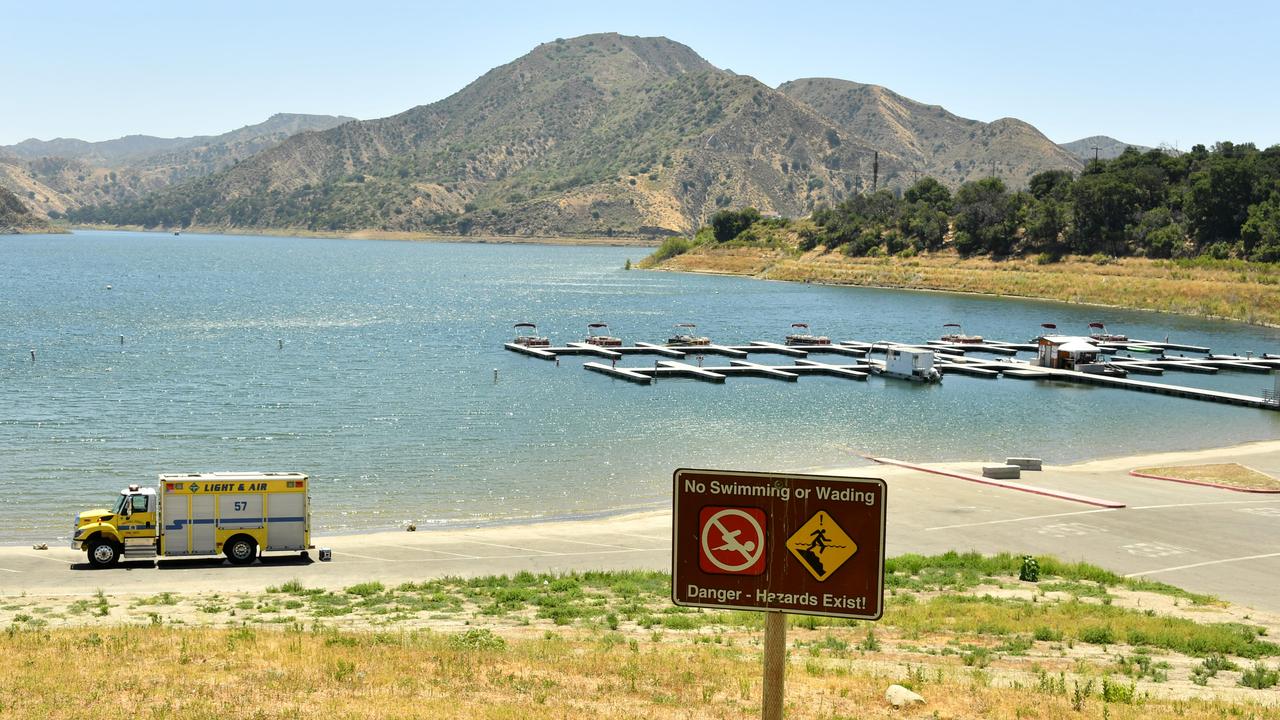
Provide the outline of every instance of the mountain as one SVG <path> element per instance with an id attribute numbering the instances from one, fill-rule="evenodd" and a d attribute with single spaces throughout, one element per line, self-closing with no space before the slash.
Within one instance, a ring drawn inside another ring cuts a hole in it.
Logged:
<path id="1" fill-rule="evenodd" d="M 17 195 L 0 186 L 0 235 L 30 232 L 36 233 L 54 231 L 48 221 L 37 216 L 28 209 Z"/>
<path id="2" fill-rule="evenodd" d="M 956 116 L 938 105 L 929 105 L 907 98 L 880 86 L 829 78 L 806 78 L 782 83 L 779 91 L 813 108 L 838 125 L 841 129 L 876 149 L 893 153 L 906 162 L 913 176 L 930 175 L 951 186 L 989 176 L 993 173 L 1015 187 L 1025 186 L 1031 175 L 1049 169 L 1081 170 L 1082 164 L 1075 156 L 1056 145 L 1032 126 L 1018 119 L 1004 118 L 988 123 Z"/>
<path id="3" fill-rule="evenodd" d="M 214 176 L 152 195 L 124 206 L 89 209 L 76 217 L 114 223 L 349 230 L 363 228 L 454 233 L 543 234 L 665 234 L 691 231 L 719 208 L 746 204 L 787 215 L 802 214 L 819 203 L 831 203 L 870 183 L 872 150 L 807 106 L 751 78 L 716 69 L 686 46 L 666 39 L 600 34 L 546 43 L 513 62 L 494 69 L 450 97 L 383 119 L 349 123 L 324 132 L 302 134 Z M 904 184 L 903 164 L 891 153 L 881 153 L 882 178 Z"/>
<path id="4" fill-rule="evenodd" d="M 748 205 L 793 217 L 871 187 L 874 152 L 879 152 L 879 188 L 901 189 L 929 174 L 953 186 L 994 172 L 1018 188 L 1034 173 L 1049 169 L 1080 170 L 1082 163 L 1026 123 L 1008 118 L 989 123 L 965 119 L 874 86 L 824 79 L 798 80 L 773 89 L 755 79 L 716 68 L 686 46 L 667 39 L 598 34 L 542 44 L 522 57 L 493 69 L 448 98 L 382 119 L 349 122 L 323 131 L 303 133 L 212 174 L 122 201 L 109 198 L 70 213 L 74 221 L 155 227 L 272 228 L 338 232 L 373 230 L 452 234 L 545 235 L 661 235 L 694 231 L 719 209 Z"/>
<path id="5" fill-rule="evenodd" d="M 1100 159 L 1113 159 L 1117 157 L 1126 149 L 1131 147 L 1143 153 L 1148 152 L 1154 148 L 1126 143 L 1111 137 L 1099 135 L 1080 139 L 1072 142 L 1062 143 L 1060 147 L 1085 162 L 1095 159 L 1095 148 L 1097 148 L 1096 157 Z"/>
<path id="6" fill-rule="evenodd" d="M 140 135 L 99 142 L 60 138 L 48 141 L 30 139 L 11 146 L 0 146 L 0 185 L 21 194 L 34 193 L 33 204 L 40 215 L 64 213 L 77 206 L 131 200 L 151 191 L 190 179 L 217 172 L 303 131 L 328 129 L 354 119 L 338 116 L 290 114 L 277 114 L 262 123 L 243 127 L 220 135 L 179 138 L 162 138 Z"/>

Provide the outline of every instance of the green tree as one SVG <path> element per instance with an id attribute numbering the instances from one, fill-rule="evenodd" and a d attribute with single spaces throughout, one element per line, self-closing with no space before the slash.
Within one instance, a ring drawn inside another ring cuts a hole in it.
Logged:
<path id="1" fill-rule="evenodd" d="M 1029 182 L 1029 191 L 1035 199 L 1040 200 L 1053 199 L 1059 201 L 1064 201 L 1068 199 L 1071 185 L 1074 180 L 1073 174 L 1066 170 L 1050 170 L 1033 175 Z"/>
<path id="2" fill-rule="evenodd" d="M 919 180 L 905 191 L 904 198 L 909 204 L 922 203 L 936 210 L 947 211 L 951 210 L 952 198 L 951 192 L 937 180 L 931 177 L 926 177 Z"/>
<path id="3" fill-rule="evenodd" d="M 956 248 L 963 256 L 986 252 L 999 256 L 1010 254 L 1016 239 L 1017 226 L 1014 200 L 1000 179 L 991 177 L 966 183 L 959 188 L 955 197 Z"/>
<path id="4" fill-rule="evenodd" d="M 1055 198 L 1050 194 L 1046 194 L 1043 198 L 1031 200 L 1025 204 L 1023 223 L 1029 250 L 1048 252 L 1058 256 L 1065 249 L 1064 236 L 1068 226 L 1069 212 L 1067 203 Z"/>
<path id="5" fill-rule="evenodd" d="M 1072 238 L 1072 246 L 1075 251 L 1086 254 L 1101 252 L 1119 256 L 1125 254 L 1125 228 L 1134 221 L 1139 211 L 1138 192 L 1136 187 L 1106 172 L 1095 172 L 1082 175 L 1072 186 L 1071 193 L 1074 206 Z"/>
<path id="6" fill-rule="evenodd" d="M 711 225 L 715 239 L 720 242 L 726 242 L 735 238 L 754 223 L 760 219 L 760 214 L 755 208 L 747 207 L 739 211 L 723 210 L 716 213 L 712 216 Z"/>
<path id="7" fill-rule="evenodd" d="M 1251 206 L 1248 210 L 1247 217 L 1241 229 L 1241 239 L 1243 250 L 1249 260 L 1272 262 L 1280 261 L 1280 191 L 1265 201 Z"/>

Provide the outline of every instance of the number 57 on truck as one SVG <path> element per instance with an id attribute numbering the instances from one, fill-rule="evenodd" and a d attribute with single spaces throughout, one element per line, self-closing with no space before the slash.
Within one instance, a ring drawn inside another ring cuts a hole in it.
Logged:
<path id="1" fill-rule="evenodd" d="M 218 472 L 214 473 L 160 474 L 156 488 L 141 488 L 134 484 L 123 490 L 112 509 L 94 509 L 77 515 L 72 547 L 86 552 L 89 564 L 97 568 L 111 567 L 121 559 L 139 559 L 214 556 L 222 554 L 233 564 L 251 564 L 261 551 L 301 551 L 304 557 L 310 546 L 310 516 L 308 476 L 297 472 Z"/>

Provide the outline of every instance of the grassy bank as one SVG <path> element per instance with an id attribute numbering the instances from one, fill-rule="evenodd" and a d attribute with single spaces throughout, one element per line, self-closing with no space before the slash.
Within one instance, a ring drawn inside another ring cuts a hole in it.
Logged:
<path id="1" fill-rule="evenodd" d="M 445 578 L 388 587 L 371 580 L 333 593 L 290 582 L 262 593 L 180 594 L 79 598 L 7 597 L 0 601 L 0 653 L 11 661 L 0 683 L 0 718 L 73 718 L 102 701 L 128 704 L 138 718 L 391 718 L 412 717 L 547 718 L 574 717 L 727 718 L 757 715 L 760 690 L 761 614 L 677 608 L 669 604 L 669 575 L 653 572 L 604 572 L 467 579 Z M 789 636 L 788 716 L 792 718 L 897 717 L 881 697 L 888 683 L 907 684 L 927 698 L 922 716 L 954 718 L 1161 718 L 1280 717 L 1273 678 L 1280 649 L 1269 636 L 1280 631 L 1280 622 L 1160 583 L 1125 579 L 1093 566 L 1040 557 L 1040 583 L 1018 581 L 1019 557 L 947 554 L 895 558 L 887 566 L 887 612 L 880 623 L 793 616 Z"/>
<path id="2" fill-rule="evenodd" d="M 922 254 L 911 257 L 852 257 L 820 248 L 803 254 L 793 244 L 780 248 L 775 238 L 767 244 L 704 244 L 644 266 L 667 270 L 733 274 L 788 281 L 964 292 L 1043 299 L 1095 305 L 1149 310 L 1236 320 L 1257 324 L 1280 325 L 1280 265 L 1237 261 L 1067 257 L 1060 260 L 963 258 L 952 253 Z"/>

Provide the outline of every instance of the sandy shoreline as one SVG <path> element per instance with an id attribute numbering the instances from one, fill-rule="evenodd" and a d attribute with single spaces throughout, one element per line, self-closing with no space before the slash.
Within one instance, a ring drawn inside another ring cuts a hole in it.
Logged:
<path id="1" fill-rule="evenodd" d="M 338 540 L 343 547 L 354 548 L 378 545 L 415 535 L 422 537 L 446 537 L 451 534 L 484 531 L 508 532 L 514 536 L 535 535 L 549 528 L 571 532 L 607 533 L 610 528 L 639 521 L 644 525 L 670 524 L 671 510 L 665 507 L 650 509 L 607 510 L 581 515 L 518 520 L 495 520 L 491 522 L 459 523 L 434 526 L 419 526 L 415 533 L 409 533 L 404 528 L 356 530 L 345 532 L 317 532 L 313 534 L 313 544 Z M 1046 465 L 1046 470 L 1068 473 L 1094 473 L 1129 470 L 1141 467 L 1188 464 L 1202 464 L 1227 461 L 1245 462 L 1252 457 L 1280 453 L 1280 440 L 1268 440 L 1197 450 L 1108 456 L 1066 465 Z M 857 464 L 820 466 L 801 469 L 783 469 L 779 471 L 842 476 L 873 476 L 888 479 L 915 473 L 910 469 L 871 464 L 860 460 Z M 925 462 L 919 464 L 929 467 L 945 467 L 968 470 L 997 458 Z M 1 548 L 31 547 L 27 544 L 6 543 Z M 910 462 L 911 458 L 895 458 Z"/>

